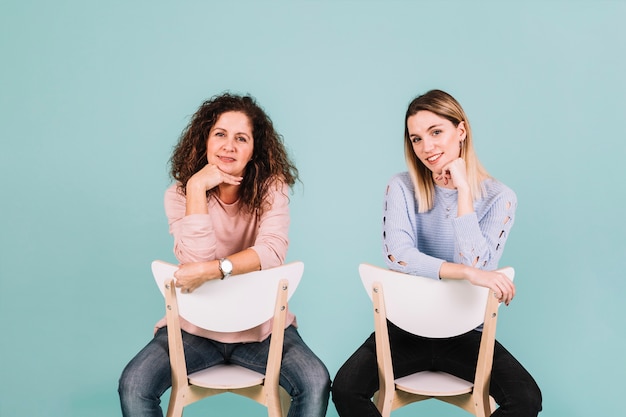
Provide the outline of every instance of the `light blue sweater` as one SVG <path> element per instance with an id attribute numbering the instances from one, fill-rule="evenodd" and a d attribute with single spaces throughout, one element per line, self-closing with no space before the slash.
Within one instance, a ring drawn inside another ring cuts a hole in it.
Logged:
<path id="1" fill-rule="evenodd" d="M 517 204 L 516 194 L 505 185 L 493 179 L 484 180 L 485 198 L 474 202 L 474 212 L 457 218 L 457 190 L 436 187 L 434 208 L 427 212 L 418 213 L 413 184 L 408 173 L 404 172 L 396 175 L 389 181 L 385 197 L 383 220 L 383 252 L 387 265 L 390 269 L 410 274 L 434 278 L 439 278 L 440 265 L 445 261 L 473 266 L 486 270 L 496 270 L 512 225 Z"/>

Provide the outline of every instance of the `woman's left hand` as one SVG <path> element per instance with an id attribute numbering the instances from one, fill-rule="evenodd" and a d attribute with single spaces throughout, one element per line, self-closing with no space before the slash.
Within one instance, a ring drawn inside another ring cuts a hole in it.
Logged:
<path id="1" fill-rule="evenodd" d="M 457 189 L 468 189 L 469 185 L 467 177 L 467 171 L 465 161 L 463 158 L 458 158 L 445 165 L 441 173 L 435 176 L 435 180 L 442 182 L 446 185 L 450 184 Z"/>

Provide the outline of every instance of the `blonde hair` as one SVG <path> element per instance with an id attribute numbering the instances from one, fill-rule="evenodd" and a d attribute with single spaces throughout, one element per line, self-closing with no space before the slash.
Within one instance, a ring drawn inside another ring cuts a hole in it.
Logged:
<path id="1" fill-rule="evenodd" d="M 450 94 L 440 90 L 432 90 L 415 98 L 409 105 L 406 113 L 405 122 L 404 147 L 406 161 L 409 173 L 415 188 L 415 196 L 418 206 L 418 212 L 422 213 L 431 210 L 434 204 L 435 186 L 431 171 L 416 156 L 409 136 L 407 124 L 408 118 L 420 111 L 428 111 L 448 120 L 456 127 L 462 122 L 464 122 L 466 133 L 466 138 L 462 143 L 460 157 L 464 159 L 466 166 L 468 179 L 474 200 L 480 200 L 485 193 L 481 183 L 490 176 L 478 159 L 474 149 L 470 124 L 462 107 Z"/>

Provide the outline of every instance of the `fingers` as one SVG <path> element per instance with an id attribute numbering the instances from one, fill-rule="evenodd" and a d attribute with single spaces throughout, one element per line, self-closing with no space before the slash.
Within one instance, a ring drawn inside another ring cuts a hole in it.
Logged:
<path id="1" fill-rule="evenodd" d="M 450 170 L 444 169 L 441 174 L 434 178 L 438 181 L 443 181 L 444 183 L 444 185 L 448 185 L 449 181 L 452 179 L 451 175 Z"/>
<path id="2" fill-rule="evenodd" d="M 240 184 L 243 179 L 243 177 L 238 177 L 234 176 L 224 173 L 222 173 L 222 183 L 224 183 L 234 185 L 240 185 Z"/>
<path id="3" fill-rule="evenodd" d="M 179 269 L 174 272 L 175 286 L 181 290 L 181 293 L 187 294 L 193 292 L 202 285 L 205 281 L 203 278 L 203 269 L 204 263 L 200 262 L 192 263 L 179 265 Z"/>
<path id="4" fill-rule="evenodd" d="M 181 265 L 178 270 L 174 272 L 174 279 L 176 277 L 175 286 L 181 290 L 181 293 L 189 293 L 193 291 L 192 284 L 186 276 Z"/>
<path id="5" fill-rule="evenodd" d="M 208 164 L 202 169 L 207 171 L 208 175 L 215 178 L 215 182 L 219 183 L 223 183 L 233 185 L 240 185 L 241 181 L 243 180 L 243 176 L 235 176 L 227 173 L 219 169 L 217 165 Z"/>
<path id="6" fill-rule="evenodd" d="M 503 274 L 498 273 L 498 277 L 494 282 L 494 295 L 499 301 L 504 303 L 508 306 L 513 299 L 515 295 L 515 287 L 511 280 Z"/>
<path id="7" fill-rule="evenodd" d="M 197 289 L 197 285 L 195 285 L 192 283 L 187 283 L 180 281 L 182 280 L 177 280 L 175 284 L 175 286 L 181 290 L 181 293 L 186 294 L 190 293 Z"/>
<path id="8" fill-rule="evenodd" d="M 465 161 L 461 158 L 457 158 L 446 165 L 436 179 L 444 182 L 444 185 L 453 184 L 455 187 L 460 184 L 463 184 L 467 182 L 467 174 Z"/>

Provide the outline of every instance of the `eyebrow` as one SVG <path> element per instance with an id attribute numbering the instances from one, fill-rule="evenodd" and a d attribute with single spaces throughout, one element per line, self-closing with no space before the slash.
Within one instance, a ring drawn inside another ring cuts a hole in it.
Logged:
<path id="1" fill-rule="evenodd" d="M 211 131 L 218 130 L 228 132 L 228 129 L 224 128 L 215 125 L 210 129 Z M 233 134 L 238 135 L 244 135 L 250 137 L 252 137 L 252 134 L 249 134 L 245 132 L 236 132 Z"/>
<path id="2" fill-rule="evenodd" d="M 439 127 L 443 125 L 443 123 L 437 123 L 439 124 L 435 124 L 427 128 L 426 131 L 429 131 L 435 128 Z M 409 137 L 419 137 L 419 135 L 414 133 L 412 135 L 409 131 Z"/>

